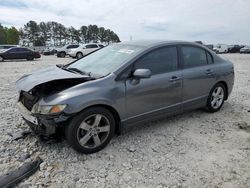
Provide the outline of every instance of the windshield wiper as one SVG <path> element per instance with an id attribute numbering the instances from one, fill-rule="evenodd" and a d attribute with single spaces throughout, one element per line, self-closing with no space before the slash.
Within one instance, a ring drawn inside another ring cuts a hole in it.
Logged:
<path id="1" fill-rule="evenodd" d="M 66 69 L 69 70 L 79 73 L 83 75 L 88 75 L 89 77 L 91 73 L 90 72 L 86 72 L 79 69 L 77 68 L 71 67 Z"/>
<path id="2" fill-rule="evenodd" d="M 62 64 L 60 64 L 56 65 L 56 66 L 64 70 L 69 71 L 75 73 L 79 73 L 83 75 L 87 75 L 90 76 L 90 73 L 88 73 L 77 68 L 72 68 L 74 67 L 67 68 L 67 66 Z"/>

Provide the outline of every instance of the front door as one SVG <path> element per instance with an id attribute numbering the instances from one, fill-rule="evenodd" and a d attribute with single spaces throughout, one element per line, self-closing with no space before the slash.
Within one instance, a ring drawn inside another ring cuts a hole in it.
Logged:
<path id="1" fill-rule="evenodd" d="M 139 120 L 144 119 L 147 115 L 147 117 L 152 118 L 150 116 L 160 115 L 160 113 L 171 113 L 180 110 L 182 81 L 182 72 L 178 68 L 178 61 L 177 48 L 174 46 L 170 47 L 162 47 L 158 49 L 152 51 L 146 54 L 135 62 L 133 70 L 140 69 L 147 69 L 151 70 L 152 76 L 146 79 L 141 79 L 137 82 L 135 82 L 133 77 L 126 80 L 126 100 L 127 120 Z"/>

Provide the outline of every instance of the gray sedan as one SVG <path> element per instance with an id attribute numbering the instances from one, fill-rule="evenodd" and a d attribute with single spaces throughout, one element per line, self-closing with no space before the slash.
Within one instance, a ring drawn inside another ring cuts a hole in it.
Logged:
<path id="1" fill-rule="evenodd" d="M 77 151 L 88 154 L 96 152 L 104 148 L 110 141 L 115 133 L 120 133 L 123 126 L 127 124 L 133 124 L 169 116 L 190 110 L 203 107 L 210 112 L 215 112 L 221 109 L 232 90 L 234 79 L 234 67 L 232 63 L 223 59 L 207 48 L 196 43 L 177 41 L 135 41 L 110 45 L 70 64 L 53 66 L 25 75 L 18 80 L 16 84 L 20 94 L 18 102 L 18 107 L 24 119 L 36 133 L 47 137 L 56 136 L 65 136 L 69 144 Z"/>

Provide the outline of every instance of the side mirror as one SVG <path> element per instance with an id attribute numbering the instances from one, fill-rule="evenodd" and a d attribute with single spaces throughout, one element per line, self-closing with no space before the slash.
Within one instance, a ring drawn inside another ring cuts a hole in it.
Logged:
<path id="1" fill-rule="evenodd" d="M 146 78 L 150 78 L 151 76 L 151 71 L 148 69 L 136 69 L 133 74 L 133 77 L 140 79 Z"/>

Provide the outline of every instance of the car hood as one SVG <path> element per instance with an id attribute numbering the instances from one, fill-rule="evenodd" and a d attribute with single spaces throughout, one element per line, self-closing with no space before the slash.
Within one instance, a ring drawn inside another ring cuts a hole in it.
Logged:
<path id="1" fill-rule="evenodd" d="M 35 87 L 42 84 L 52 82 L 58 81 L 62 83 L 63 81 L 74 80 L 88 80 L 90 77 L 86 75 L 83 75 L 70 72 L 62 69 L 56 66 L 50 66 L 52 67 L 45 68 L 38 71 L 33 72 L 33 73 L 22 76 L 21 78 L 16 81 L 16 85 L 18 89 L 24 91 L 28 92 L 29 91 Z"/>

